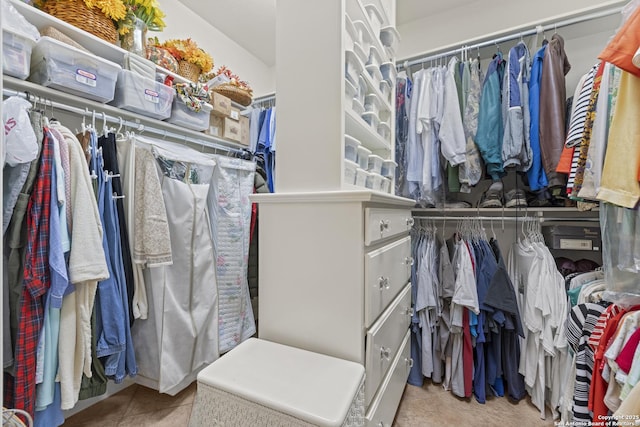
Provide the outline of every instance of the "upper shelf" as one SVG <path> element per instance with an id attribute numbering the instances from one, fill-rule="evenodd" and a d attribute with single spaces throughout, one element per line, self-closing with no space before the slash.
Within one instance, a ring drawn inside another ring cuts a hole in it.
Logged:
<path id="1" fill-rule="evenodd" d="M 384 47 L 380 39 L 380 34 L 374 34 L 370 24 L 368 15 L 363 5 L 360 0 L 355 0 L 353 1 L 347 1 L 346 12 L 349 17 L 353 22 L 358 21 L 362 21 L 364 22 L 374 46 L 376 47 L 381 54 L 385 52 Z"/>
<path id="2" fill-rule="evenodd" d="M 125 58 L 128 52 L 116 45 L 112 44 L 61 20 L 19 0 L 11 0 L 14 7 L 32 24 L 40 30 L 50 26 L 58 30 L 71 38 L 95 55 L 122 66 Z M 155 65 L 158 71 L 172 76 L 175 82 L 185 83 L 190 81 L 188 79 L 159 66 Z"/>

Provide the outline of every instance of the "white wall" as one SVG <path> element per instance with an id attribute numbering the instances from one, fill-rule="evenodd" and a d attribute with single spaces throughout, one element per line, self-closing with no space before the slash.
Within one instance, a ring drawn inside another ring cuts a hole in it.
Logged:
<path id="1" fill-rule="evenodd" d="M 275 92 L 275 69 L 268 66 L 191 10 L 177 0 L 159 0 L 160 7 L 166 15 L 165 21 L 167 25 L 164 31 L 159 33 L 149 32 L 149 36 L 157 36 L 162 41 L 172 38 L 186 38 L 190 37 L 197 42 L 199 46 L 212 55 L 216 69 L 219 65 L 225 65 L 244 80 L 249 82 L 253 90 L 255 96 Z"/>
<path id="2" fill-rule="evenodd" d="M 594 8 L 605 8 L 623 5 L 625 1 L 571 0 L 484 0 L 468 3 L 462 7 L 446 10 L 429 17 L 409 22 L 397 27 L 402 37 L 397 57 L 402 59 L 418 57 L 425 53 L 444 48 L 448 50 L 459 47 L 464 42 L 484 40 L 511 33 L 513 29 L 534 29 L 535 23 L 560 21 L 577 11 Z M 595 20 L 588 23 L 561 28 L 556 31 L 566 40 L 565 49 L 572 67 L 567 77 L 567 96 L 571 96 L 580 76 L 597 60 L 597 56 L 618 27 L 620 20 L 620 14 Z M 495 48 L 486 48 L 481 51 L 482 58 L 490 58 Z M 508 43 L 501 44 L 501 50 L 506 53 L 518 40 Z M 546 32 L 547 39 L 551 37 L 553 30 Z M 531 37 L 524 40 L 529 44 Z M 414 0 L 397 0 L 401 2 Z"/>

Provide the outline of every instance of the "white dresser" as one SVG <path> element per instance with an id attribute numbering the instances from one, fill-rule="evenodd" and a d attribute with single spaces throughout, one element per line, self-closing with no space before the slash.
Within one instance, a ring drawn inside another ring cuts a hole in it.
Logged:
<path id="1" fill-rule="evenodd" d="M 259 338 L 356 362 L 365 366 L 365 403 L 368 426 L 391 426 L 411 367 L 409 329 L 411 314 L 411 289 L 409 281 L 412 260 L 409 231 L 413 223 L 411 212 L 412 201 L 371 191 L 341 191 L 337 192 L 295 193 L 252 196 L 259 203 L 260 221 L 260 271 Z"/>

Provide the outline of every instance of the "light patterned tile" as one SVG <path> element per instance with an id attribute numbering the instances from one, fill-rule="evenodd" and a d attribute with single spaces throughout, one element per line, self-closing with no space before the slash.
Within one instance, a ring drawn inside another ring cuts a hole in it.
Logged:
<path id="1" fill-rule="evenodd" d="M 126 412 L 138 387 L 137 385 L 132 385 L 106 399 L 101 401 L 78 413 L 68 418 L 65 422 L 65 427 L 83 426 L 87 423 L 93 423 L 98 422 L 102 423 L 117 422 Z M 109 426 L 109 424 L 104 424 L 104 427 Z M 101 423 L 98 427 L 103 427 Z"/>
<path id="2" fill-rule="evenodd" d="M 160 393 L 155 390 L 141 386 L 139 386 L 135 394 L 129 407 L 124 416 L 138 415 L 161 410 L 168 408 L 176 407 L 193 403 L 196 391 L 196 381 L 175 396 Z"/>
<path id="3" fill-rule="evenodd" d="M 191 404 L 184 405 L 160 410 L 153 412 L 137 415 L 127 416 L 122 419 L 118 425 L 118 427 L 184 427 L 188 426 L 189 421 L 192 408 Z"/>

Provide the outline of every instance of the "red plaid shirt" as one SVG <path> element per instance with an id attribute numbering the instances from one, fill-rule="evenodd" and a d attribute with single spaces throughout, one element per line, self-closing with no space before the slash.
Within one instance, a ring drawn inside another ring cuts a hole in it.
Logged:
<path id="1" fill-rule="evenodd" d="M 24 287 L 21 300 L 17 337 L 14 351 L 15 355 L 15 377 L 6 376 L 5 391 L 5 405 L 27 411 L 33 416 L 35 411 L 36 369 L 36 360 L 37 348 L 44 316 L 44 297 L 50 286 L 49 257 L 48 247 L 52 167 L 53 157 L 53 143 L 46 129 L 37 177 L 28 203 L 26 224 L 27 238 L 24 268 Z"/>

